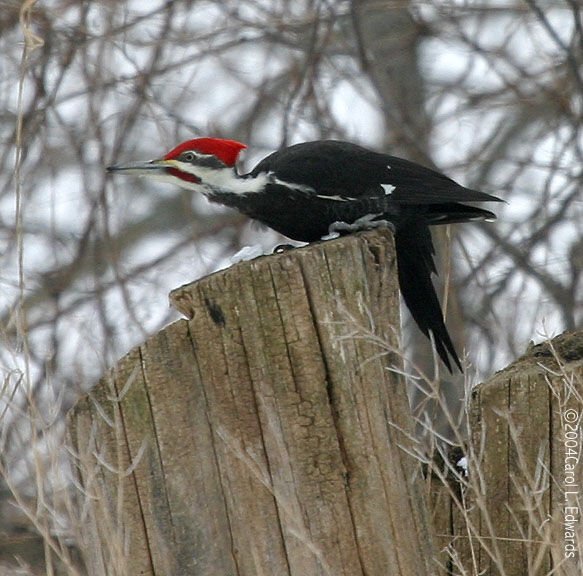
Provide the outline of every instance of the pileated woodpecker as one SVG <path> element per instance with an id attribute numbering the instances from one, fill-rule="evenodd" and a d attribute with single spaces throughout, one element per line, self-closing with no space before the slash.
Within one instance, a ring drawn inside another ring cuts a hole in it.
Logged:
<path id="1" fill-rule="evenodd" d="M 461 364 L 445 325 L 439 302 L 431 281 L 431 273 L 437 273 L 433 258 L 434 248 L 428 226 L 475 220 L 494 220 L 493 212 L 465 204 L 465 202 L 500 201 L 497 197 L 461 186 L 444 175 L 409 161 L 369 150 L 354 144 L 338 141 L 318 141 L 299 144 L 277 151 L 266 157 L 249 174 L 238 174 L 235 165 L 239 154 L 246 146 L 236 141 L 210 138 L 199 138 L 182 143 L 161 158 L 147 162 L 110 166 L 107 171 L 141 175 L 176 184 L 191 191 L 201 192 L 210 200 L 236 209 L 294 240 L 312 242 L 334 233 L 344 234 L 388 225 L 394 230 L 400 288 L 406 304 L 422 332 L 427 336 L 432 333 L 437 352 L 451 373 L 450 357 L 461 372 Z"/>

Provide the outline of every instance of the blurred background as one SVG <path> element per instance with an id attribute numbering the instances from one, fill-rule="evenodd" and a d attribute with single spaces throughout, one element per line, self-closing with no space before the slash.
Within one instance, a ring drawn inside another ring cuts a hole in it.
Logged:
<path id="1" fill-rule="evenodd" d="M 168 291 L 228 265 L 239 248 L 259 242 L 267 253 L 283 238 L 253 225 L 241 215 L 164 184 L 107 176 L 104 167 L 115 162 L 157 158 L 183 140 L 201 136 L 228 137 L 248 144 L 239 169 L 246 171 L 272 150 L 298 142 L 324 138 L 345 139 L 434 167 L 465 185 L 501 196 L 508 204 L 495 207 L 499 221 L 454 227 L 435 233 L 443 298 L 454 343 L 467 354 L 468 376 L 453 390 L 480 382 L 524 352 L 528 344 L 580 326 L 583 315 L 581 272 L 583 265 L 583 134 L 583 24 L 579 0 L 433 0 L 287 1 L 267 0 L 175 1 L 47 0 L 43 2 L 2 0 L 0 16 L 0 574 L 42 572 L 47 543 L 74 548 L 69 519 L 53 496 L 69 489 L 64 453 L 59 452 L 66 410 L 125 352 L 180 316 L 168 307 Z M 434 362 L 404 313 L 403 353 L 430 372 Z"/>

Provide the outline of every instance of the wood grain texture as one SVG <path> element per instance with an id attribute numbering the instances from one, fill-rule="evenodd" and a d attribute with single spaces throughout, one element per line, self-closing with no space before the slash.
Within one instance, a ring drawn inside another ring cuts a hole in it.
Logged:
<path id="1" fill-rule="evenodd" d="M 565 470 L 566 432 L 570 429 L 564 415 L 577 414 L 579 418 L 571 423 L 578 431 L 578 449 L 581 450 L 583 402 L 583 331 L 563 334 L 549 342 L 531 348 L 524 356 L 483 384 L 475 388 L 469 406 L 471 438 L 467 451 L 469 462 L 469 476 L 459 492 L 464 498 L 464 511 L 450 498 L 450 542 L 465 573 L 512 576 L 557 574 L 563 576 L 574 576 L 583 573 L 581 558 L 583 537 L 580 507 L 575 525 L 578 534 L 575 538 L 577 551 L 573 559 L 566 556 L 565 506 L 580 506 L 583 481 L 583 464 L 579 461 L 575 464 L 574 481 L 576 494 L 566 501 L 566 493 L 569 489 Z M 441 506 L 441 521 L 446 515 L 447 506 L 436 501 L 443 498 L 444 489 L 434 491 L 434 506 Z M 447 531 L 441 523 L 438 532 L 442 534 Z M 453 574 L 463 573 L 458 568 Z"/>
<path id="2" fill-rule="evenodd" d="M 170 301 L 189 317 L 168 327 L 128 354 L 75 409 L 69 421 L 73 447 L 80 455 L 80 478 L 86 490 L 98 497 L 89 499 L 86 535 L 96 546 L 87 559 L 91 574 L 302 575 L 424 575 L 433 573 L 433 553 L 418 462 L 411 456 L 413 427 L 403 379 L 390 369 L 401 365 L 398 349 L 399 301 L 392 235 L 387 231 L 376 231 L 318 244 L 234 266 L 172 292 Z M 122 534 L 125 548 L 120 558 L 107 546 L 105 535 Z M 104 466 L 103 461 L 115 462 L 115 470 Z"/>

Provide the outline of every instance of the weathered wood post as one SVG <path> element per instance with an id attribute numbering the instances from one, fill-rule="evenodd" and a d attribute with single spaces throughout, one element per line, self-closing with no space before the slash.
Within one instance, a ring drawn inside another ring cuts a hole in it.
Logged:
<path id="1" fill-rule="evenodd" d="M 191 319 L 174 323 L 131 352 L 77 405 L 68 422 L 83 491 L 85 557 L 90 574 L 330 576 L 433 575 L 433 553 L 419 464 L 411 454 L 413 424 L 403 380 L 392 368 L 398 367 L 399 301 L 394 248 L 389 231 L 376 231 L 318 244 L 234 266 L 171 293 L 172 303 Z"/>
<path id="2" fill-rule="evenodd" d="M 465 448 L 468 464 L 468 476 L 461 475 L 447 487 L 443 481 L 437 481 L 433 501 L 440 524 L 436 539 L 439 549 L 449 544 L 449 553 L 442 555 L 442 563 L 450 567 L 441 574 L 484 574 L 490 576 L 542 576 L 552 574 L 563 576 L 580 576 L 583 572 L 583 466 L 581 449 L 583 437 L 583 331 L 564 334 L 550 341 L 533 347 L 521 358 L 474 390 L 468 404 L 470 438 Z"/>

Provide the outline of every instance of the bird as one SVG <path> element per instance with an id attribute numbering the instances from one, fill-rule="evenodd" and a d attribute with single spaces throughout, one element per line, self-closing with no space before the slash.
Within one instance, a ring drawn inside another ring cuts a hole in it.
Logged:
<path id="1" fill-rule="evenodd" d="M 322 140 L 295 144 L 272 153 L 262 160 L 249 173 L 239 173 L 236 166 L 240 152 L 248 146 L 234 140 L 202 137 L 183 142 L 156 160 L 108 166 L 108 172 L 138 175 L 175 184 L 190 191 L 202 193 L 209 201 L 233 208 L 291 239 L 308 243 L 379 227 L 389 227 L 394 233 L 399 285 L 403 299 L 421 332 L 433 341 L 436 351 L 451 374 L 456 368 L 463 373 L 462 365 L 446 326 L 440 304 L 431 277 L 438 272 L 434 260 L 435 251 L 429 226 L 472 221 L 491 221 L 497 218 L 493 212 L 466 203 L 503 201 L 498 197 L 462 186 L 442 173 L 413 162 L 340 140 Z"/>

